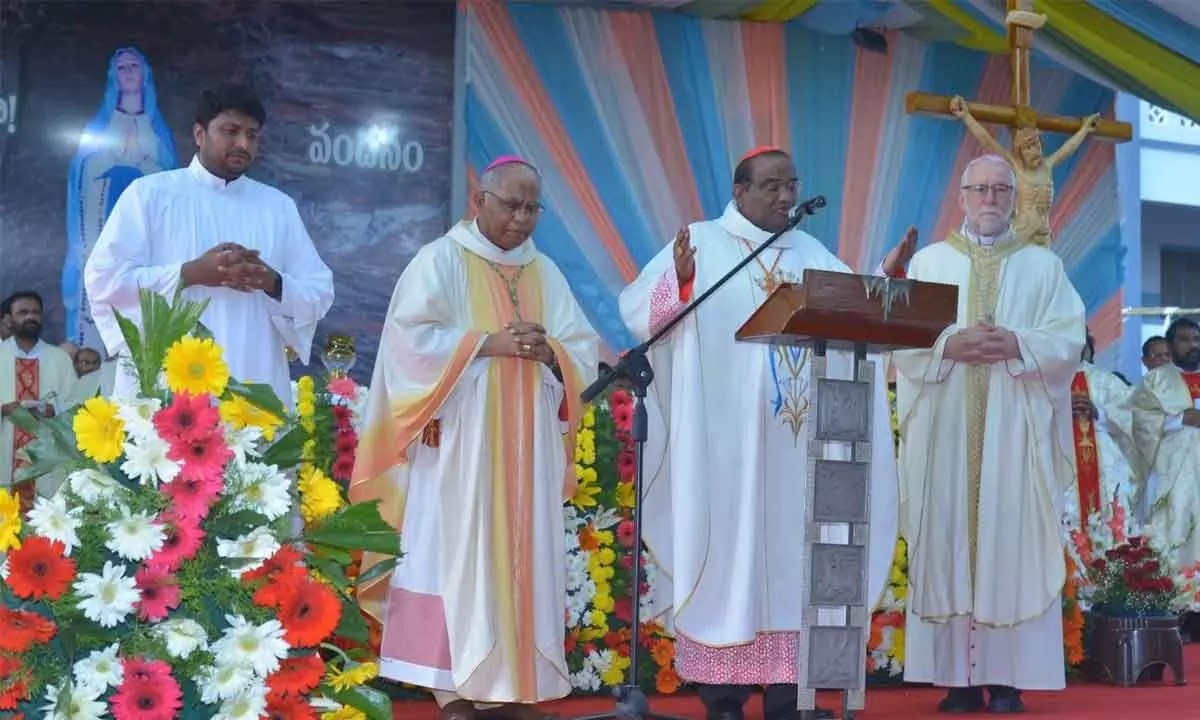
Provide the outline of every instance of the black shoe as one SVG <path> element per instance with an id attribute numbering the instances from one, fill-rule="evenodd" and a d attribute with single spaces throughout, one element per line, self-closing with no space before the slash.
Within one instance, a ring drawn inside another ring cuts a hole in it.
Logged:
<path id="1" fill-rule="evenodd" d="M 989 698 L 987 709 L 989 713 L 1004 714 L 1016 714 L 1023 713 L 1025 709 L 1021 697 L 1020 691 L 1012 687 L 998 686 L 989 686 Z"/>
<path id="2" fill-rule="evenodd" d="M 982 688 L 974 687 L 957 687 L 950 688 L 946 696 L 938 705 L 938 712 L 956 714 L 982 712 L 985 708 L 984 696 Z"/>
<path id="3" fill-rule="evenodd" d="M 721 704 L 723 705 L 709 708 L 706 713 L 707 720 L 744 720 L 744 713 L 741 706 L 733 704 Z"/>
<path id="4" fill-rule="evenodd" d="M 835 717 L 835 713 L 831 710 L 818 707 L 811 711 L 798 711 L 797 720 L 829 720 Z"/>

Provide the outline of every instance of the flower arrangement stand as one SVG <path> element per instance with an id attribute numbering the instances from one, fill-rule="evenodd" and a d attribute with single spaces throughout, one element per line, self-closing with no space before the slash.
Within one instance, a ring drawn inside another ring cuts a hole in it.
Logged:
<path id="1" fill-rule="evenodd" d="M 1170 666 L 1176 686 L 1185 684 L 1180 623 L 1178 616 L 1119 617 L 1093 614 L 1091 620 L 1094 624 L 1091 645 L 1090 659 L 1095 675 L 1122 687 L 1135 686 L 1143 672 L 1155 666 Z"/>

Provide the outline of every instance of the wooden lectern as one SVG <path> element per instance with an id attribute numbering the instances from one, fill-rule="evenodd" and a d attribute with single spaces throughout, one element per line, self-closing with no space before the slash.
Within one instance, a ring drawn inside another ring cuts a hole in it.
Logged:
<path id="1" fill-rule="evenodd" d="M 867 360 L 867 354 L 909 348 L 929 348 L 957 318 L 958 290 L 956 286 L 806 269 L 801 285 L 785 284 L 776 289 L 736 333 L 737 341 L 812 347 L 808 383 L 806 540 L 801 561 L 808 565 L 808 594 L 798 656 L 799 704 L 801 711 L 815 708 L 815 690 L 843 690 L 843 719 L 865 706 L 866 650 L 875 598 L 868 598 L 870 489 L 874 363 Z M 850 350 L 855 356 L 853 377 L 830 377 L 825 355 L 827 349 Z M 844 542 L 830 542 L 830 537 L 841 537 Z"/>

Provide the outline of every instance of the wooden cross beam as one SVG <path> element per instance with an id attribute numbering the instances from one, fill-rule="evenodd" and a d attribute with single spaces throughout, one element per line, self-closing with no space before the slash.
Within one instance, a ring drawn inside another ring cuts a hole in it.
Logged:
<path id="1" fill-rule="evenodd" d="M 1038 130 L 1052 133 L 1073 134 L 1081 128 L 1084 119 L 1037 113 L 1030 106 L 1030 57 L 1035 31 L 1045 18 L 1031 13 L 1032 0 L 1007 0 L 1007 36 L 1010 53 L 1011 81 L 1011 104 L 1006 106 L 971 102 L 967 104 L 968 111 L 978 122 L 1015 127 L 1023 123 L 1034 124 Z M 908 113 L 955 119 L 951 109 L 951 97 L 912 91 L 906 97 L 906 108 Z M 1132 139 L 1132 126 L 1127 123 L 1101 119 L 1090 137 L 1123 143 Z M 1028 18 L 1042 18 L 1025 26 L 1013 21 L 1014 13 L 1019 13 Z"/>

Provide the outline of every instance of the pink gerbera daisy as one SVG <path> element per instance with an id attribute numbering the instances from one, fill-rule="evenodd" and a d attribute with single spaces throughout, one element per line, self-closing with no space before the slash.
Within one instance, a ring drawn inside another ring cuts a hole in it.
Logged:
<path id="1" fill-rule="evenodd" d="M 137 606 L 140 618 L 146 622 L 157 622 L 165 619 L 170 611 L 179 605 L 181 593 L 176 578 L 160 568 L 145 565 L 135 574 L 135 581 L 142 594 Z"/>
<path id="2" fill-rule="evenodd" d="M 233 457 L 233 452 L 225 443 L 223 431 L 219 428 L 210 431 L 205 437 L 172 445 L 168 452 L 168 458 L 182 464 L 180 478 L 220 478 L 227 462 Z"/>
<path id="3" fill-rule="evenodd" d="M 328 380 L 327 388 L 330 393 L 336 396 L 352 401 L 356 398 L 358 390 L 357 384 L 350 377 L 339 377 Z"/>
<path id="4" fill-rule="evenodd" d="M 170 572 L 176 572 L 183 563 L 195 556 L 202 544 L 206 533 L 200 528 L 198 516 L 182 517 L 174 513 L 165 513 L 159 518 L 166 534 L 162 548 L 151 556 L 145 564 Z M 204 504 L 205 511 L 209 505 Z"/>
<path id="5" fill-rule="evenodd" d="M 191 396 L 186 393 L 180 393 L 173 397 L 171 405 L 157 412 L 152 421 L 160 436 L 173 446 L 205 438 L 216 427 L 219 420 L 218 409 L 213 406 L 212 397 L 208 395 Z"/>
<path id="6" fill-rule="evenodd" d="M 223 488 L 223 481 L 219 474 L 211 476 L 194 476 L 182 474 L 171 482 L 164 484 L 161 489 L 171 500 L 170 511 L 173 516 L 187 520 L 199 520 L 204 519 Z"/>
<path id="7" fill-rule="evenodd" d="M 179 684 L 171 674 L 170 666 L 162 660 L 149 661 L 127 659 L 124 663 L 123 682 L 111 698 L 110 703 L 114 720 L 173 720 L 182 706 L 182 694 Z"/>

